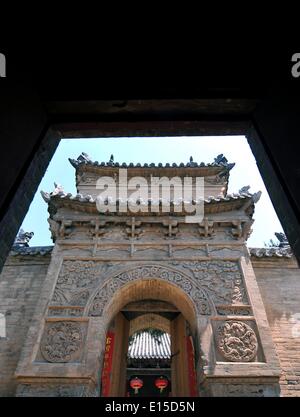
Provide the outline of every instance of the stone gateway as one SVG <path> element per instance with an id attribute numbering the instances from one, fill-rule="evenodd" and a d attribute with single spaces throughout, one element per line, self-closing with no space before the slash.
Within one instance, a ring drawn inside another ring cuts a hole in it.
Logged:
<path id="1" fill-rule="evenodd" d="M 253 214 L 261 193 L 249 193 L 249 185 L 233 195 L 227 193 L 230 170 L 235 166 L 219 155 L 212 164 L 197 163 L 192 160 L 186 164 L 151 164 L 122 166 L 127 172 L 127 178 L 140 177 L 149 180 L 153 177 L 204 178 L 204 218 L 199 222 L 187 222 L 185 205 L 178 211 L 176 196 L 170 193 L 169 212 L 163 211 L 164 197 L 160 197 L 155 210 L 99 212 L 97 208 L 97 181 L 99 177 L 118 178 L 119 165 L 112 157 L 108 163 L 93 162 L 84 152 L 77 160 L 70 160 L 76 171 L 77 195 L 73 196 L 56 184 L 53 193 L 41 192 L 48 206 L 50 227 L 54 247 L 29 247 L 29 234 L 25 240 L 20 235 L 13 247 L 0 277 L 0 313 L 5 316 L 6 336 L 0 338 L 0 396 L 66 396 L 71 397 L 96 396 L 300 396 L 300 341 L 297 317 L 300 301 L 300 271 L 289 246 L 283 236 L 278 248 L 247 248 L 247 242 L 254 221 Z M 150 196 L 138 201 L 142 206 L 154 205 Z M 112 412 L 125 406 L 111 401 Z M 116 209 L 120 202 L 116 196 Z"/>

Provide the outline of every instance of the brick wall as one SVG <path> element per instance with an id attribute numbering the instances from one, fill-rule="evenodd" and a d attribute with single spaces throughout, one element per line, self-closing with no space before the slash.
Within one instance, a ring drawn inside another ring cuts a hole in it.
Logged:
<path id="1" fill-rule="evenodd" d="M 281 396 L 300 396 L 300 271 L 295 261 L 287 259 L 273 258 L 269 260 L 260 259 L 252 261 L 259 287 L 262 296 L 276 349 L 281 364 L 282 374 L 280 381 L 281 391 Z"/>
<path id="2" fill-rule="evenodd" d="M 265 306 L 274 341 L 282 368 L 281 387 L 281 396 L 300 396 L 300 270 L 294 260 L 275 258 L 254 259 L 252 261 L 258 284 Z M 7 334 L 6 338 L 0 338 L 0 396 L 14 396 L 16 387 L 14 374 L 30 323 L 46 274 L 50 259 L 50 253 L 45 255 L 9 256 L 0 276 L 0 312 L 5 314 Z"/>
<path id="3" fill-rule="evenodd" d="M 9 256 L 7 260 L 0 276 L 0 313 L 5 314 L 6 326 L 6 338 L 0 338 L 0 397 L 7 396 L 14 396 L 16 387 L 14 375 L 21 351 L 41 289 L 47 270 L 50 260 L 50 254 L 45 255 Z"/>

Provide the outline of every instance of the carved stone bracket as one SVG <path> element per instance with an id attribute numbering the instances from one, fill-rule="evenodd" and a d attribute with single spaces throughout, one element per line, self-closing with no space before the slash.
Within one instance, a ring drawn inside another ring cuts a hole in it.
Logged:
<path id="1" fill-rule="evenodd" d="M 89 223 L 93 226 L 92 227 L 90 230 L 90 235 L 96 238 L 97 238 L 105 233 L 105 228 L 107 224 L 107 222 L 105 221 L 101 221 L 97 219 L 98 220 L 93 220 Z"/>
<path id="2" fill-rule="evenodd" d="M 237 221 L 232 221 L 233 228 L 231 230 L 231 234 L 235 239 L 239 239 L 242 238 L 246 240 L 248 239 L 251 234 L 252 230 L 251 231 L 251 226 L 254 220 L 247 221 L 235 220 Z"/>
<path id="3" fill-rule="evenodd" d="M 130 227 L 125 228 L 127 229 L 126 230 L 127 236 L 133 239 L 134 238 L 139 238 L 141 235 L 143 231 L 142 230 L 140 227 L 142 223 L 141 221 L 136 221 L 135 217 L 132 217 L 131 220 L 126 222 L 126 225 Z"/>
<path id="4" fill-rule="evenodd" d="M 203 237 L 212 237 L 214 233 L 214 223 L 213 221 L 209 221 L 206 217 L 202 222 L 198 224 L 199 226 L 198 228 L 200 236 Z"/>
<path id="5" fill-rule="evenodd" d="M 50 218 L 48 220 L 50 227 L 52 237 L 55 241 L 58 238 L 64 238 L 69 236 L 72 231 L 72 220 L 54 220 Z"/>
<path id="6" fill-rule="evenodd" d="M 168 230 L 164 232 L 164 235 L 169 238 L 176 237 L 177 234 L 179 230 L 178 226 L 178 222 L 174 220 L 170 220 L 170 219 L 162 222 L 163 226 L 167 228 L 168 228 Z"/>

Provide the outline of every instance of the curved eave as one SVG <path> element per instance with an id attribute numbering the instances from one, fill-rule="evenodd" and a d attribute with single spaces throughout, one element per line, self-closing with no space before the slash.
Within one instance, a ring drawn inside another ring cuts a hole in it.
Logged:
<path id="1" fill-rule="evenodd" d="M 247 193 L 241 194 L 231 194 L 231 195 L 215 197 L 209 197 L 204 200 L 204 209 L 206 214 L 211 213 L 219 213 L 242 209 L 242 208 L 247 206 L 245 210 L 248 216 L 252 216 L 254 211 L 255 199 L 256 195 L 252 195 Z M 84 196 L 80 194 L 73 196 L 70 194 L 61 193 L 53 196 L 49 196 L 48 204 L 50 213 L 58 209 L 63 207 L 89 213 L 99 214 L 94 198 L 90 195 Z M 175 216 L 189 215 L 189 211 L 174 212 L 173 209 L 174 206 L 171 202 L 171 207 L 170 212 L 162 213 L 163 212 L 154 213 L 150 211 L 151 200 L 149 200 L 141 203 L 144 205 L 148 205 L 149 209 L 147 212 L 130 213 L 130 211 L 123 213 L 116 211 L 115 213 L 111 212 L 107 213 L 107 215 L 127 216 L 131 214 L 137 216 L 149 216 L 153 215 L 160 216 L 166 216 L 170 215 Z M 117 199 L 117 208 L 119 203 Z"/>

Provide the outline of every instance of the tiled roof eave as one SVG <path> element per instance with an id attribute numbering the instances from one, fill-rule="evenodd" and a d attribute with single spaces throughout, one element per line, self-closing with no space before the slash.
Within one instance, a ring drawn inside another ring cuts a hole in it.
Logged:
<path id="1" fill-rule="evenodd" d="M 51 253 L 53 249 L 53 246 L 39 246 L 37 247 L 13 247 L 10 252 L 11 257 L 12 256 L 30 256 L 39 255 L 43 256 L 47 255 Z"/>
<path id="2" fill-rule="evenodd" d="M 273 257 L 282 258 L 291 258 L 294 256 L 290 247 L 283 248 L 277 247 L 271 247 L 269 248 L 249 248 L 249 252 L 251 256 L 251 257 L 260 258 L 269 258 Z"/>
<path id="3" fill-rule="evenodd" d="M 83 203 L 96 203 L 96 200 L 90 195 L 84 195 L 80 194 L 73 195 L 70 193 L 60 192 L 60 193 L 53 195 L 47 193 L 43 193 L 43 197 L 47 202 L 52 201 L 57 201 L 62 200 L 67 201 L 73 201 Z M 215 196 L 210 196 L 204 199 L 204 204 L 210 204 L 214 203 L 235 201 L 244 200 L 250 199 L 255 197 L 259 193 L 254 194 L 246 193 L 231 193 L 233 194 L 228 194 L 224 196 L 223 195 Z M 141 199 L 141 204 L 149 204 L 153 203 L 153 200 L 149 199 L 145 201 Z M 110 200 L 111 203 L 117 203 L 123 200 L 116 199 L 118 200 Z M 160 198 L 159 202 L 162 203 L 164 201 Z M 174 204 L 174 200 L 169 203 Z M 154 203 L 157 204 L 158 200 Z M 130 198 L 127 200 L 130 202 Z M 196 202 L 193 200 L 193 204 Z"/>
<path id="4" fill-rule="evenodd" d="M 275 258 L 273 257 L 280 258 L 291 258 L 294 256 L 290 247 L 288 248 L 267 248 L 261 247 L 263 248 L 249 248 L 250 257 L 262 259 Z M 13 248 L 10 252 L 10 256 L 40 256 L 38 255 L 44 256 L 49 254 L 53 251 L 53 246 L 39 246 L 37 247 L 25 247 Z"/>
<path id="5" fill-rule="evenodd" d="M 199 162 L 201 163 L 194 162 L 182 163 L 157 163 L 159 164 L 151 163 L 135 163 L 137 164 L 131 163 L 109 162 L 87 161 L 80 161 L 73 159 L 69 158 L 71 165 L 77 170 L 80 168 L 97 168 L 101 169 L 124 168 L 154 169 L 167 168 L 172 169 L 177 168 L 191 168 L 195 169 L 200 168 L 215 168 L 216 172 L 225 171 L 225 170 L 229 172 L 235 165 L 234 163 L 227 164 L 219 163 L 209 163 Z"/>

